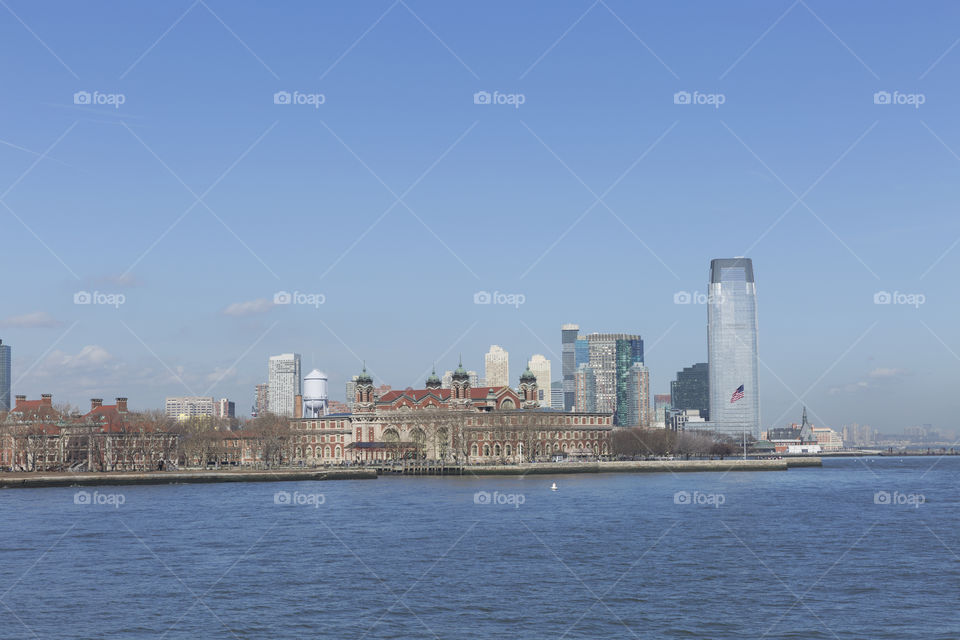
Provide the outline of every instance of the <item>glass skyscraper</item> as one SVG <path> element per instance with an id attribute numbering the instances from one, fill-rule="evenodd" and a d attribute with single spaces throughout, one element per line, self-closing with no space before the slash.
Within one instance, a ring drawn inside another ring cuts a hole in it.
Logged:
<path id="1" fill-rule="evenodd" d="M 3 345 L 0 339 L 0 411 L 9 411 L 11 408 L 11 349 L 9 345 Z"/>
<path id="2" fill-rule="evenodd" d="M 676 379 L 671 382 L 671 407 L 682 410 L 699 410 L 703 418 L 708 419 L 710 398 L 709 397 L 709 368 L 707 363 L 696 363 L 690 367 L 686 367 L 676 375 Z"/>
<path id="3" fill-rule="evenodd" d="M 709 410 L 710 422 L 703 426 L 739 438 L 745 433 L 760 439 L 760 411 L 758 389 L 758 320 L 755 279 L 751 259 L 741 257 L 730 259 L 713 259 L 711 263 L 708 303 L 708 330 Z M 742 398 L 739 390 L 742 386 Z"/>
<path id="4" fill-rule="evenodd" d="M 579 324 L 564 324 L 561 328 L 562 345 L 561 360 L 561 365 L 563 392 L 563 411 L 572 411 L 576 401 L 576 385 L 575 378 L 577 366 L 575 351 L 575 345 L 579 332 Z"/>

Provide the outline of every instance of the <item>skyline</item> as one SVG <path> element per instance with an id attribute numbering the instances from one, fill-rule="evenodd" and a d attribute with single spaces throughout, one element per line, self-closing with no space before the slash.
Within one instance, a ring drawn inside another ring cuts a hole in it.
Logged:
<path id="1" fill-rule="evenodd" d="M 683 8 L 582 4 L 547 13 L 501 4 L 491 11 L 432 3 L 382 4 L 345 10 L 309 6 L 267 25 L 253 5 L 220 3 L 114 10 L 127 28 L 120 33 L 77 6 L 65 5 L 56 20 L 26 2 L 11 2 L 0 23 L 0 50 L 17 63 L 6 70 L 5 128 L 0 134 L 0 206 L 7 248 L 0 259 L 8 290 L 0 315 L 0 339 L 13 350 L 13 393 L 37 397 L 44 392 L 83 407 L 91 397 L 126 396 L 134 408 L 160 408 L 166 395 L 228 396 L 247 414 L 270 354 L 302 353 L 304 370 L 327 371 L 335 400 L 364 361 L 378 383 L 418 387 L 432 369 L 454 369 L 461 351 L 468 369 L 480 371 L 488 345 L 501 344 L 520 363 L 541 352 L 560 374 L 559 325 L 573 321 L 593 331 L 632 331 L 645 337 L 652 395 L 666 393 L 677 371 L 707 359 L 705 306 L 710 258 L 745 254 L 756 262 L 761 313 L 760 382 L 763 426 L 779 426 L 807 405 L 816 424 L 868 423 L 888 433 L 919 422 L 954 430 L 948 390 L 960 353 L 952 279 L 960 266 L 960 222 L 953 213 L 960 165 L 960 127 L 956 122 L 956 6 L 930 7 L 937 19 L 870 5 L 793 4 Z M 120 106 L 74 104 L 77 91 L 124 95 Z M 476 104 L 474 95 L 482 91 L 524 95 L 523 105 Z M 324 94 L 323 105 L 274 103 L 277 91 Z M 881 92 L 924 95 L 923 105 L 874 103 Z M 722 105 L 675 103 L 674 95 L 723 94 Z M 80 291 L 125 297 L 115 309 L 105 297 L 74 305 Z M 914 307 L 881 292 L 924 296 Z M 302 295 L 272 303 L 278 292 Z"/>

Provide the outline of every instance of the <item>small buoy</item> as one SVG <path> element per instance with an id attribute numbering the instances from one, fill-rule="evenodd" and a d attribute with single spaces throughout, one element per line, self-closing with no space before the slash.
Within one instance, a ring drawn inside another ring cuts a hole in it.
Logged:
<path id="1" fill-rule="evenodd" d="M 557 483 L 553 482 L 550 488 L 553 491 L 557 491 L 558 489 Z"/>

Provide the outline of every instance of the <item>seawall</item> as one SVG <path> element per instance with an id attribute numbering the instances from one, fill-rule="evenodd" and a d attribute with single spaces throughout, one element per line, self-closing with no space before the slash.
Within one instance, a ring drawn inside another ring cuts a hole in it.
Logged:
<path id="1" fill-rule="evenodd" d="M 84 486 L 140 485 L 187 483 L 256 482 L 344 480 L 349 479 L 374 479 L 378 476 L 374 470 L 360 469 L 329 469 L 323 470 L 229 471 L 181 471 L 130 473 L 122 472 L 88 473 L 22 473 L 0 474 L 0 488 L 20 488 Z"/>
<path id="2" fill-rule="evenodd" d="M 822 466 L 821 458 L 811 458 L 798 459 L 748 460 L 731 459 L 727 460 L 685 460 L 663 461 L 629 461 L 582 463 L 549 463 L 479 466 L 464 468 L 464 475 L 516 475 L 623 472 L 632 473 L 655 472 L 667 472 L 766 471 L 785 471 L 789 468 Z"/>

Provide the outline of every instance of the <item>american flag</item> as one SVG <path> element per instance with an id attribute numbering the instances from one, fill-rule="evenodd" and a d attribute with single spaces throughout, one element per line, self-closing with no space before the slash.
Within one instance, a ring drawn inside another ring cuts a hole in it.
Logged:
<path id="1" fill-rule="evenodd" d="M 744 398 L 744 385 L 740 385 L 733 394 L 731 398 L 730 402 L 733 403 L 740 399 Z"/>

